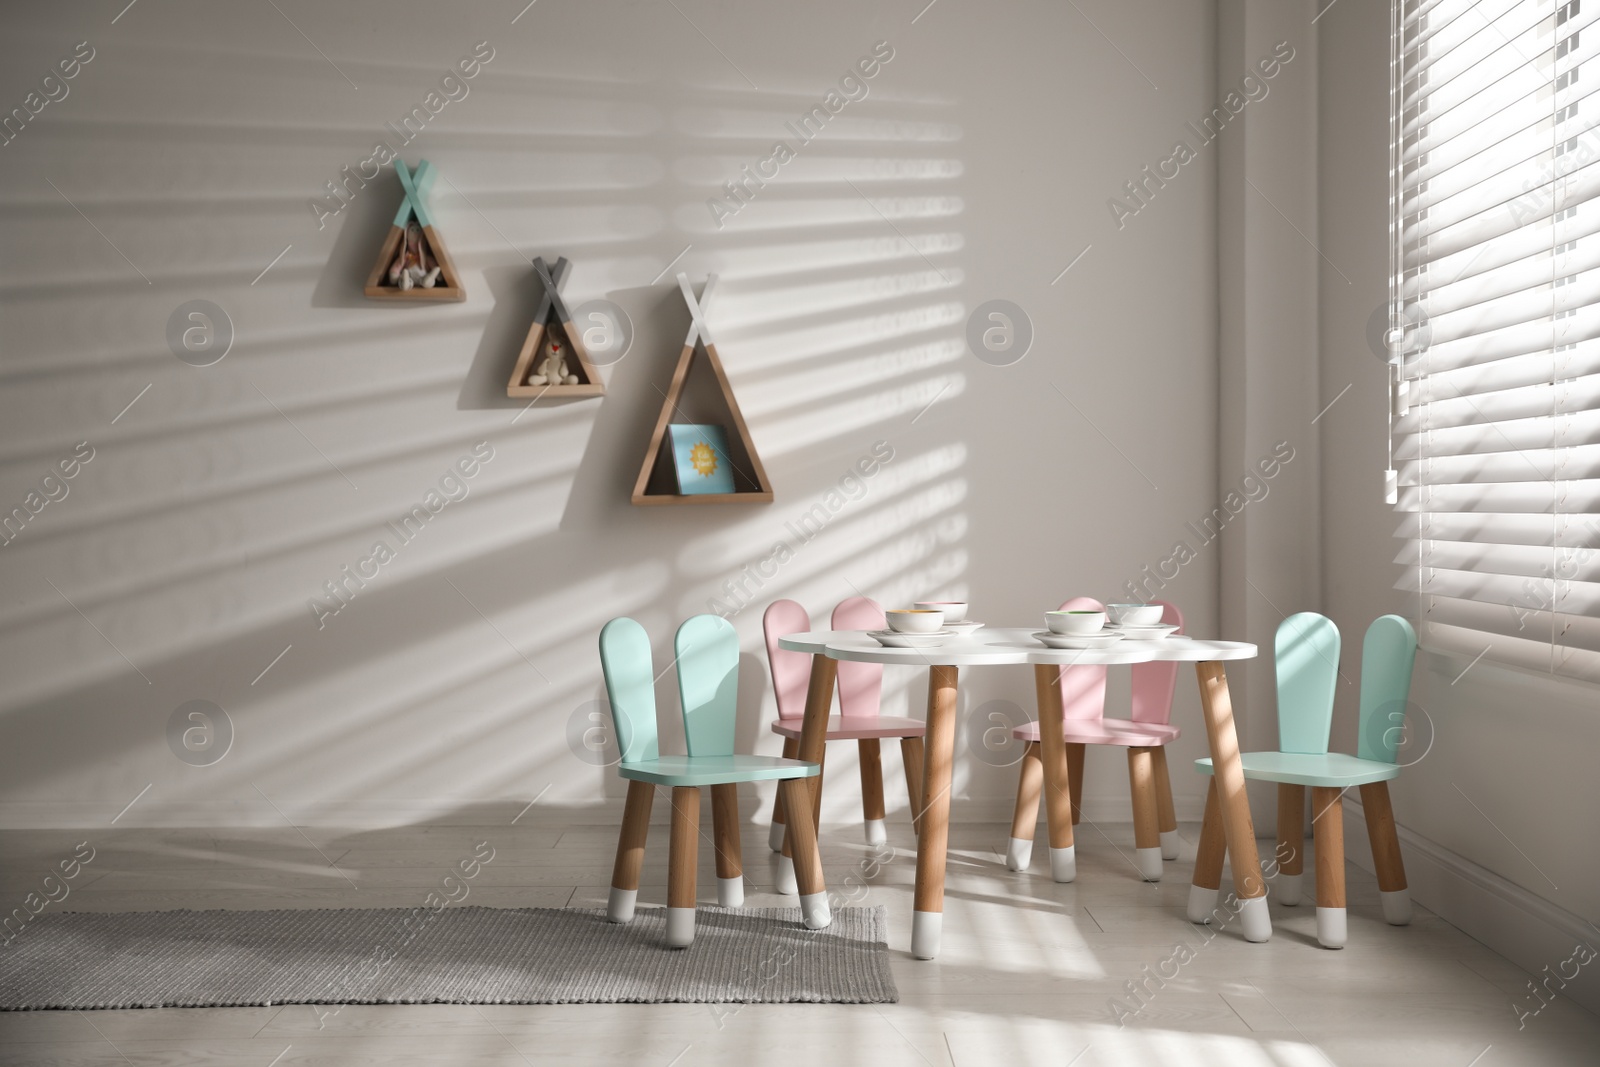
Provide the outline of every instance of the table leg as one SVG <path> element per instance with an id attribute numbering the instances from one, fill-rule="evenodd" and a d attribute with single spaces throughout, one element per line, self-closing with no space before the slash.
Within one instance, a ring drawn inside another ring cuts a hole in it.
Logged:
<path id="1" fill-rule="evenodd" d="M 918 844 L 911 953 L 918 959 L 933 959 L 938 953 L 942 923 L 958 680 L 958 670 L 955 666 L 935 665 L 930 668 L 927 707 L 925 771 L 923 778 L 924 804 Z"/>
<path id="2" fill-rule="evenodd" d="M 1271 935 L 1271 923 L 1267 907 L 1265 882 L 1262 877 L 1224 665 L 1216 661 L 1196 663 L 1201 697 L 1228 857 L 1231 866 L 1244 936 L 1251 942 L 1265 942 Z"/>
<path id="3" fill-rule="evenodd" d="M 1057 882 L 1072 882 L 1076 875 L 1070 776 L 1064 732 L 1063 709 L 1058 678 L 1062 668 L 1056 665 L 1036 664 L 1035 673 L 1040 735 L 1040 757 L 1043 765 L 1044 791 L 1052 879 Z"/>
<path id="4" fill-rule="evenodd" d="M 798 759 L 820 765 L 823 761 L 828 721 L 836 678 L 837 662 L 821 654 L 813 654 L 805 709 L 797 755 Z M 793 895 L 799 892 L 794 869 L 793 834 L 792 825 L 796 817 L 795 809 L 785 802 L 786 823 L 776 887 L 779 893 Z M 821 789 L 821 774 L 802 780 L 810 792 L 813 828 L 819 824 Z"/>

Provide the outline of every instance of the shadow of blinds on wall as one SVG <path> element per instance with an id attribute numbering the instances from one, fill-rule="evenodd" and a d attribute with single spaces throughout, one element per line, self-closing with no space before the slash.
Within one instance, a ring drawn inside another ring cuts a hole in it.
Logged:
<path id="1" fill-rule="evenodd" d="M 1407 513 L 1399 529 L 1406 585 L 1419 595 L 1419 631 L 1426 646 L 1600 682 L 1600 94 L 1600 63 L 1588 62 L 1600 47 L 1599 0 L 1397 0 L 1393 14 L 1395 125 L 1389 349 L 1393 364 L 1393 465 L 1398 472 L 1397 509 Z"/>

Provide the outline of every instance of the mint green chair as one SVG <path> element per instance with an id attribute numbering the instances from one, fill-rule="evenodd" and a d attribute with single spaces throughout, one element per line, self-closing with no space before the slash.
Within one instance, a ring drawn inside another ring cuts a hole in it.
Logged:
<path id="1" fill-rule="evenodd" d="M 1284 905 L 1297 905 L 1301 898 L 1305 789 L 1311 787 L 1314 843 L 1317 854 L 1317 937 L 1325 948 L 1343 948 L 1347 932 L 1342 809 L 1342 794 L 1352 786 L 1360 789 L 1386 922 L 1401 926 L 1410 922 L 1411 906 L 1387 783 L 1399 775 L 1398 752 L 1418 641 L 1411 623 L 1396 615 L 1381 616 L 1369 626 L 1363 642 L 1360 691 L 1358 755 L 1328 752 L 1340 647 L 1337 627 L 1322 615 L 1303 613 L 1286 618 L 1278 629 L 1275 643 L 1280 751 L 1245 753 L 1242 758 L 1246 779 L 1278 782 L 1278 898 Z M 1209 797 L 1198 862 L 1216 866 L 1216 883 L 1220 885 L 1221 849 L 1207 849 L 1207 837 L 1221 841 L 1220 819 Z M 1197 906 L 1213 902 L 1190 898 L 1190 918 L 1197 922 Z M 1213 774 L 1210 758 L 1195 763 L 1201 773 Z"/>
<path id="2" fill-rule="evenodd" d="M 732 625 L 718 616 L 700 615 L 687 620 L 675 635 L 676 664 L 688 755 L 663 755 L 659 753 L 654 686 L 657 677 L 645 628 L 630 618 L 615 618 L 603 628 L 599 641 L 601 662 L 621 757 L 618 772 L 629 784 L 608 906 L 608 919 L 623 924 L 633 917 L 655 786 L 672 788 L 667 929 L 667 942 L 674 948 L 685 948 L 694 941 L 700 788 L 711 787 L 720 906 L 737 907 L 744 902 L 737 783 L 778 780 L 792 811 L 812 810 L 808 778 L 819 774 L 819 765 L 790 759 L 733 753 L 740 646 Z M 795 865 L 805 926 L 822 929 L 831 923 L 813 822 L 801 818 L 794 827 Z"/>

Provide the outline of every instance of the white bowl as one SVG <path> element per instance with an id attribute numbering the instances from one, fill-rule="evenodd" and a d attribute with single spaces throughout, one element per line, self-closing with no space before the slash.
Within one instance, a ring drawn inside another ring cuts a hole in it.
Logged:
<path id="1" fill-rule="evenodd" d="M 916 609 L 934 610 L 943 612 L 944 620 L 947 623 L 964 621 L 968 608 L 967 602 L 947 601 L 921 601 L 914 604 Z"/>
<path id="2" fill-rule="evenodd" d="M 1044 613 L 1049 632 L 1066 635 L 1081 636 L 1098 633 L 1105 627 L 1107 617 L 1104 611 L 1052 611 Z"/>
<path id="3" fill-rule="evenodd" d="M 1161 624 L 1164 616 L 1164 606 L 1159 604 L 1109 604 L 1106 609 L 1112 626 L 1152 626 Z"/>
<path id="4" fill-rule="evenodd" d="M 941 610 L 919 609 L 891 609 L 885 612 L 886 621 L 889 628 L 900 633 L 931 633 L 942 630 L 945 616 Z"/>

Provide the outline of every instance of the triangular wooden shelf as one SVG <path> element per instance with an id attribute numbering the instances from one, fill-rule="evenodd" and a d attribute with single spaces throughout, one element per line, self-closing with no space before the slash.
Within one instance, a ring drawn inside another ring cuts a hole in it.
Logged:
<path id="1" fill-rule="evenodd" d="M 426 160 L 420 161 L 414 173 L 407 171 L 404 161 L 396 158 L 394 165 L 404 190 L 404 198 L 364 288 L 366 297 L 380 300 L 410 302 L 462 302 L 467 297 L 455 264 L 441 236 L 434 226 L 426 203 L 435 175 L 432 165 Z M 387 273 L 401 247 L 409 223 L 414 219 L 420 225 L 421 235 L 440 270 L 438 284 L 431 288 L 416 286 L 406 290 L 387 282 Z"/>
<path id="2" fill-rule="evenodd" d="M 654 429 L 630 501 L 636 505 L 695 505 L 737 503 L 770 503 L 774 500 L 773 486 L 768 478 L 703 317 L 715 288 L 717 275 L 709 275 L 700 299 L 696 300 L 686 274 L 678 273 L 677 280 L 691 311 L 692 322 Z M 735 442 L 731 448 L 742 448 L 744 457 L 729 456 L 737 479 L 753 485 L 753 489 L 721 494 L 686 494 L 646 492 L 660 463 L 671 463 L 671 459 L 663 445 L 691 369 L 698 353 L 702 353 L 712 370 L 730 415 Z"/>
<path id="3" fill-rule="evenodd" d="M 579 332 L 572 324 L 570 314 L 559 293 L 568 272 L 568 261 L 562 256 L 551 269 L 541 257 L 534 260 L 535 278 L 544 290 L 541 300 L 516 362 L 507 390 L 508 397 L 537 399 L 541 397 L 564 398 L 598 397 L 604 395 L 604 384 L 585 349 Z M 552 385 L 545 377 L 545 361 L 551 354 L 547 340 L 561 347 L 561 351 L 575 358 L 565 363 L 567 374 L 578 379 L 576 383 L 560 382 Z"/>

